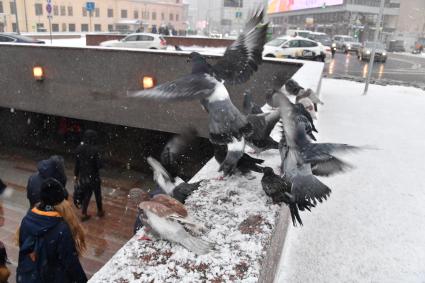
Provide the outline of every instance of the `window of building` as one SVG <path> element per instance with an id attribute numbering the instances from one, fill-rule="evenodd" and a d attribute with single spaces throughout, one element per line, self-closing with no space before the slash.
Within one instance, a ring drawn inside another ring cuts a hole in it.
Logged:
<path id="1" fill-rule="evenodd" d="M 108 9 L 107 12 L 108 17 L 111 18 L 113 17 L 113 9 Z"/>
<path id="2" fill-rule="evenodd" d="M 94 27 L 95 32 L 101 32 L 101 24 L 95 24 Z"/>
<path id="3" fill-rule="evenodd" d="M 68 6 L 68 16 L 73 16 L 73 7 L 72 6 Z"/>
<path id="4" fill-rule="evenodd" d="M 3 4 L 0 0 L 0 13 L 4 13 L 3 6 Z"/>
<path id="5" fill-rule="evenodd" d="M 89 31 L 89 27 L 88 24 L 81 24 L 81 32 L 88 32 Z"/>
<path id="6" fill-rule="evenodd" d="M 139 15 L 138 11 L 135 10 L 134 13 L 134 19 L 138 19 Z"/>
<path id="7" fill-rule="evenodd" d="M 108 30 L 109 32 L 113 31 L 113 25 L 109 24 L 108 26 Z"/>
<path id="8" fill-rule="evenodd" d="M 76 27 L 75 24 L 69 24 L 68 27 L 69 32 L 75 32 L 76 31 Z"/>
<path id="9" fill-rule="evenodd" d="M 14 2 L 10 2 L 10 12 L 13 16 L 16 12 L 16 7 Z"/>
<path id="10" fill-rule="evenodd" d="M 169 15 L 169 20 L 172 21 L 174 20 L 174 16 L 171 12 Z"/>
<path id="11" fill-rule="evenodd" d="M 36 31 L 39 32 L 43 32 L 48 31 L 44 28 L 44 24 L 42 23 L 37 23 L 36 26 Z"/>
<path id="12" fill-rule="evenodd" d="M 85 7 L 82 7 L 82 15 L 83 17 L 87 17 L 87 11 Z"/>
<path id="13" fill-rule="evenodd" d="M 67 26 L 66 23 L 62 23 L 62 32 L 66 32 L 67 30 L 66 31 Z"/>
<path id="14" fill-rule="evenodd" d="M 121 10 L 121 18 L 127 18 L 127 10 Z"/>
<path id="15" fill-rule="evenodd" d="M 156 12 L 152 12 L 152 20 L 156 20 Z"/>
<path id="16" fill-rule="evenodd" d="M 60 15 L 62 16 L 66 16 L 66 7 L 64 6 L 60 6 Z"/>
<path id="17" fill-rule="evenodd" d="M 59 24 L 52 24 L 52 32 L 59 32 Z"/>
<path id="18" fill-rule="evenodd" d="M 179 14 L 176 14 L 175 18 L 177 22 L 178 20 L 179 22 Z"/>
<path id="19" fill-rule="evenodd" d="M 147 10 L 145 19 L 149 20 L 149 10 L 148 12 Z"/>
<path id="20" fill-rule="evenodd" d="M 12 23 L 12 30 L 13 32 L 17 32 L 17 27 L 16 23 Z"/>
<path id="21" fill-rule="evenodd" d="M 59 14 L 59 7 L 56 5 L 54 5 L 53 8 L 53 14 L 54 16 L 58 16 Z"/>
<path id="22" fill-rule="evenodd" d="M 35 13 L 38 17 L 39 16 L 43 15 L 43 5 L 39 3 L 36 3 L 35 6 Z"/>
<path id="23" fill-rule="evenodd" d="M 100 9 L 99 8 L 95 8 L 95 17 L 100 17 Z"/>
<path id="24" fill-rule="evenodd" d="M 165 20 L 165 14 L 163 13 L 161 13 L 161 20 Z"/>

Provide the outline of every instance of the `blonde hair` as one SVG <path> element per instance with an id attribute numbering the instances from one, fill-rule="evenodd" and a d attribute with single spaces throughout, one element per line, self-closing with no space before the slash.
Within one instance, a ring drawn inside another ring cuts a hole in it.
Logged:
<path id="1" fill-rule="evenodd" d="M 54 206 L 55 211 L 57 211 L 68 225 L 70 229 L 75 245 L 78 255 L 81 256 L 86 250 L 85 234 L 78 217 L 74 210 L 68 201 L 65 200 L 58 204 Z M 15 236 L 15 245 L 19 246 L 20 227 L 18 227 Z"/>
<path id="2" fill-rule="evenodd" d="M 86 245 L 84 231 L 81 225 L 78 217 L 74 210 L 68 201 L 65 200 L 58 204 L 54 206 L 55 210 L 63 217 L 64 221 L 68 224 L 72 234 L 75 244 L 78 255 L 82 255 L 86 250 Z"/>

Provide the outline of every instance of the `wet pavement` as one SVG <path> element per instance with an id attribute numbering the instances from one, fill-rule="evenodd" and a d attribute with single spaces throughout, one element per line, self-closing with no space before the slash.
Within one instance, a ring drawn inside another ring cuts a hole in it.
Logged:
<path id="1" fill-rule="evenodd" d="M 96 207 L 93 196 L 89 208 L 89 214 L 93 215 L 89 221 L 82 223 L 86 233 L 86 238 L 88 249 L 87 253 L 80 259 L 88 277 L 90 277 L 111 258 L 114 253 L 132 237 L 133 226 L 136 214 L 135 209 L 127 206 L 127 198 L 128 190 L 134 187 L 152 187 L 151 179 L 136 172 L 109 169 L 100 173 L 103 177 L 102 184 L 103 204 L 106 214 L 104 218 L 96 218 Z M 29 158 L 31 154 L 21 152 L 18 150 L 5 152 L 1 148 L 0 153 L 0 176 L 9 187 L 13 188 L 12 197 L 0 199 L 3 208 L 0 212 L 0 240 L 5 243 L 9 258 L 12 263 L 9 267 L 13 274 L 8 282 L 15 282 L 15 271 L 17 264 L 18 248 L 14 242 L 16 230 L 30 205 L 26 197 L 26 186 L 28 177 L 36 171 L 37 158 Z M 73 191 L 72 160 L 65 160 L 67 177 L 68 177 L 67 188 L 71 196 Z M 77 215 L 81 215 L 80 210 Z"/>
<path id="2" fill-rule="evenodd" d="M 425 76 L 425 57 L 421 56 L 406 55 L 397 53 L 389 53 L 388 58 L 386 63 L 376 62 L 375 63 L 373 68 L 372 77 L 376 79 L 385 79 L 401 81 L 409 83 L 415 83 L 413 82 L 423 83 Z M 325 65 L 324 75 L 331 77 L 340 75 L 345 76 L 352 76 L 366 78 L 368 71 L 368 61 L 360 61 L 355 53 L 346 54 L 340 53 L 336 53 L 334 58 L 329 63 Z"/>

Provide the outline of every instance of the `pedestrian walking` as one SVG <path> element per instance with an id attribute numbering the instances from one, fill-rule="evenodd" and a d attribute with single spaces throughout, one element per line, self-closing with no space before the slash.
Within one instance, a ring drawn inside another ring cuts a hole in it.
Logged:
<path id="1" fill-rule="evenodd" d="M 31 176 L 28 181 L 27 188 L 27 197 L 30 204 L 30 208 L 33 208 L 40 200 L 40 191 L 41 185 L 43 181 L 49 178 L 53 178 L 60 182 L 64 189 L 65 193 L 66 199 L 68 199 L 68 193 L 65 188 L 66 186 L 67 178 L 65 174 L 64 160 L 62 156 L 58 155 L 53 155 L 48 159 L 40 161 L 37 165 L 37 172 Z"/>
<path id="2" fill-rule="evenodd" d="M 87 282 L 87 278 L 81 265 L 78 257 L 85 252 L 86 246 L 84 233 L 78 218 L 70 204 L 65 198 L 64 190 L 61 183 L 55 179 L 49 178 L 42 183 L 40 193 L 40 203 L 29 211 L 25 215 L 17 232 L 17 242 L 19 245 L 19 256 L 17 270 L 17 283 L 74 283 Z"/>
<path id="3" fill-rule="evenodd" d="M 81 221 L 86 221 L 91 217 L 87 212 L 92 194 L 94 193 L 97 207 L 97 217 L 103 217 L 104 213 L 102 205 L 101 182 L 99 171 L 101 167 L 101 157 L 100 152 L 96 145 L 97 143 L 97 133 L 93 130 L 85 130 L 82 143 L 76 148 L 76 160 L 74 172 L 74 178 L 77 183 L 78 181 L 80 187 L 83 192 L 82 215 Z"/>

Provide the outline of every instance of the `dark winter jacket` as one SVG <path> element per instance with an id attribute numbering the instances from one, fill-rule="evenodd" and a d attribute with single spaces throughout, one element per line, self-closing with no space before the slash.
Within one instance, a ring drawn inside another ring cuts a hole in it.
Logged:
<path id="1" fill-rule="evenodd" d="M 100 153 L 97 147 L 95 146 L 97 133 L 91 130 L 87 130 L 84 134 L 83 141 L 76 149 L 76 162 L 74 170 L 74 176 L 78 177 L 81 184 L 91 183 L 89 184 L 100 182 L 99 171 L 101 167 L 101 158 Z"/>
<path id="2" fill-rule="evenodd" d="M 74 283 L 87 282 L 87 278 L 80 263 L 74 241 L 69 226 L 57 212 L 51 211 L 42 211 L 34 207 L 23 219 L 20 227 L 19 238 L 19 257 L 17 271 L 17 283 Z"/>
<path id="3" fill-rule="evenodd" d="M 28 181 L 27 188 L 27 197 L 30 203 L 30 208 L 34 207 L 36 203 L 40 202 L 40 193 L 41 185 L 43 181 L 49 178 L 53 178 L 59 181 L 63 185 L 64 189 L 66 185 L 67 180 L 66 176 L 64 172 L 63 165 L 56 160 L 51 158 L 49 159 L 40 161 L 37 166 L 38 172 L 31 176 Z M 66 189 L 65 190 L 65 197 L 68 198 L 68 193 Z"/>

